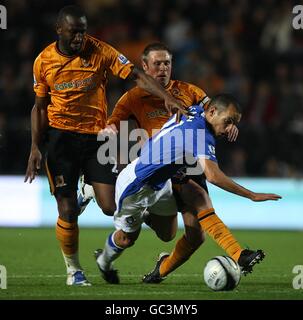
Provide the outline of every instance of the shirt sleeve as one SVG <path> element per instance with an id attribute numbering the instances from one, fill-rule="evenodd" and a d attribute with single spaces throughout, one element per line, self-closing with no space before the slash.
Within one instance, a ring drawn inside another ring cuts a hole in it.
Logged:
<path id="1" fill-rule="evenodd" d="M 202 102 L 202 103 L 204 106 L 206 102 L 210 100 L 206 93 L 200 88 L 194 85 L 190 85 L 190 89 L 194 97 L 194 101 L 193 104 L 198 104 Z"/>
<path id="2" fill-rule="evenodd" d="M 33 74 L 34 80 L 33 89 L 37 96 L 41 97 L 45 97 L 47 96 L 49 91 L 49 87 L 47 84 L 42 68 L 41 64 L 42 64 L 41 58 L 42 57 L 38 56 L 35 61 L 33 67 Z"/>
<path id="3" fill-rule="evenodd" d="M 108 45 L 107 50 L 108 56 L 110 60 L 110 63 L 109 68 L 114 76 L 117 76 L 123 79 L 125 79 L 129 76 L 132 71 L 134 67 L 134 65 L 122 54 L 118 51 L 112 47 Z"/>
<path id="4" fill-rule="evenodd" d="M 193 138 L 188 141 L 185 141 L 185 147 L 187 152 L 189 152 L 188 148 L 191 147 L 192 151 L 195 158 L 202 158 L 210 160 L 217 162 L 216 154 L 215 149 L 215 138 L 208 130 L 205 126 L 205 123 L 200 116 L 195 115 L 193 121 L 192 119 L 190 127 L 192 130 L 192 134 Z M 186 121 L 191 121 L 190 116 Z M 193 141 L 191 146 L 190 145 L 189 141 Z"/>
<path id="5" fill-rule="evenodd" d="M 118 129 L 120 126 L 120 121 L 127 120 L 128 120 L 131 115 L 131 110 L 130 105 L 129 94 L 127 91 L 117 102 L 111 115 L 107 120 L 107 124 L 115 124 Z"/>
<path id="6" fill-rule="evenodd" d="M 200 158 L 211 160 L 215 162 L 217 162 L 214 138 L 209 136 L 207 132 L 205 134 L 205 140 L 204 144 L 200 144 L 201 148 L 197 148 L 197 152 L 196 155 L 199 159 Z"/>

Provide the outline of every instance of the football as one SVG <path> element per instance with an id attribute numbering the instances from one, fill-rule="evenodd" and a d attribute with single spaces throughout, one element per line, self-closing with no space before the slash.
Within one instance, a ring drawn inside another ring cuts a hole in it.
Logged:
<path id="1" fill-rule="evenodd" d="M 232 290 L 237 287 L 240 281 L 241 275 L 241 271 L 240 267 L 237 262 L 236 262 L 231 258 L 227 256 L 217 256 L 208 261 L 204 269 L 204 280 L 207 286 L 211 289 L 215 291 L 227 291 Z"/>

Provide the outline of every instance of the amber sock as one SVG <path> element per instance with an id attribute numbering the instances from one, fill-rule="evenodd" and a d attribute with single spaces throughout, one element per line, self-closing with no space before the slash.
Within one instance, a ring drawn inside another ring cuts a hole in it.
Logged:
<path id="1" fill-rule="evenodd" d="M 241 253 L 242 249 L 238 242 L 227 227 L 222 221 L 216 214 L 213 208 L 209 208 L 198 213 L 198 219 L 201 226 L 203 230 L 207 232 L 218 244 L 222 248 L 226 251 L 226 253 L 236 261 L 237 261 Z"/>
<path id="2" fill-rule="evenodd" d="M 77 222 L 68 222 L 64 221 L 60 218 L 58 218 L 56 228 L 56 236 L 59 241 L 64 260 L 67 268 L 67 273 L 77 271 L 82 269 L 79 262 L 78 250 L 79 234 L 79 230 Z"/>
<path id="3" fill-rule="evenodd" d="M 170 254 L 168 258 L 165 258 L 161 264 L 160 269 L 160 275 L 164 277 L 173 271 L 181 265 L 187 260 L 189 259 L 189 258 L 195 250 L 190 244 L 187 240 L 185 235 L 183 235 L 177 242 L 175 247 L 171 254 Z"/>

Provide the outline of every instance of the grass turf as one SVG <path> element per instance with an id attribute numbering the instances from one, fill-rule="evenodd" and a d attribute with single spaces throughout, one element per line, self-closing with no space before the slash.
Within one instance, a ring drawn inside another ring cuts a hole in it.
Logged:
<path id="1" fill-rule="evenodd" d="M 106 236 L 112 230 L 100 229 L 89 229 L 81 228 L 80 237 L 80 258 L 88 279 L 92 282 L 93 287 L 69 287 L 65 285 L 66 278 L 64 265 L 55 235 L 54 229 L 44 228 L 35 229 L 25 228 L 0 228 L 0 265 L 4 265 L 7 270 L 7 290 L 0 290 L 0 300 L 21 300 L 26 299 L 33 300 L 40 299 L 55 300 L 59 299 L 70 300 L 78 299 L 127 300 L 212 300 L 251 299 L 262 300 L 289 299 L 294 300 L 303 299 L 303 289 L 295 290 L 292 284 L 293 279 L 296 275 L 292 273 L 294 265 L 303 265 L 302 237 L 303 232 L 277 231 L 234 231 L 233 233 L 243 246 L 247 245 L 254 249 L 261 248 L 266 252 L 266 259 L 260 264 L 255 266 L 253 274 L 243 277 L 239 285 L 233 292 L 213 292 L 205 286 L 203 279 L 203 268 L 206 262 L 215 255 L 224 255 L 223 251 L 209 238 L 204 244 L 185 264 L 169 275 L 165 281 L 157 285 L 142 284 L 141 279 L 144 273 L 149 272 L 153 267 L 158 253 L 171 250 L 176 242 L 164 243 L 157 239 L 154 233 L 148 230 L 143 230 L 135 245 L 127 250 L 114 264 L 118 268 L 121 281 L 121 285 L 108 285 L 100 277 L 92 254 L 95 249 L 103 246 Z M 180 230 L 176 239 L 182 234 Z"/>

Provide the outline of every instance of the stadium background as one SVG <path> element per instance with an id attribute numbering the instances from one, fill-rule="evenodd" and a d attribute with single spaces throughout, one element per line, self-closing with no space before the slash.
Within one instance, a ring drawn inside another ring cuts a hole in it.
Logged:
<path id="1" fill-rule="evenodd" d="M 24 185 L 23 181 L 30 145 L 30 112 L 34 101 L 32 69 L 33 60 L 45 46 L 56 39 L 54 25 L 57 12 L 63 5 L 78 4 L 84 7 L 88 15 L 89 33 L 113 45 L 135 63 L 140 64 L 139 55 L 145 45 L 152 41 L 164 41 L 174 52 L 173 69 L 173 78 L 191 82 L 201 87 L 211 96 L 220 92 L 232 92 L 239 100 L 244 110 L 238 141 L 233 144 L 219 144 L 217 150 L 220 166 L 230 176 L 244 179 L 243 184 L 258 191 L 280 193 L 285 198 L 277 203 L 253 204 L 247 200 L 210 188 L 213 201 L 221 217 L 232 228 L 254 228 L 303 229 L 302 205 L 303 185 L 302 179 L 303 135 L 303 30 L 294 30 L 292 26 L 292 9 L 296 2 L 267 0 L 260 2 L 243 0 L 235 1 L 228 0 L 214 1 L 198 0 L 184 1 L 96 0 L 84 1 L 9 0 L 0 2 L 8 9 L 8 30 L 0 30 L 2 43 L 0 69 L 0 226 L 22 225 L 27 226 L 54 225 L 56 218 L 55 200 L 50 197 L 46 180 L 43 176 L 31 185 Z M 117 100 L 133 83 L 111 78 L 107 89 L 110 113 Z M 91 203 L 86 213 L 80 220 L 81 224 L 91 226 L 111 225 L 111 221 L 102 215 L 96 205 Z"/>

